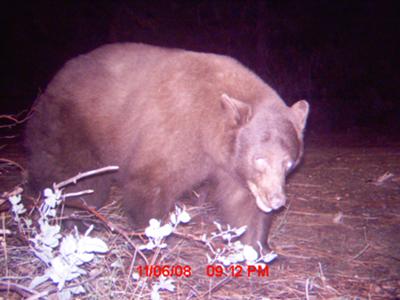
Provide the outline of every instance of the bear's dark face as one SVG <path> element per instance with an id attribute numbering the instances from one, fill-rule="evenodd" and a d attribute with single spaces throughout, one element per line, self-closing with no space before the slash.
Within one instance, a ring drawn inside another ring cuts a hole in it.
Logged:
<path id="1" fill-rule="evenodd" d="M 286 110 L 278 109 L 268 106 L 262 107 L 258 107 L 254 116 L 251 109 L 245 110 L 243 106 L 236 111 L 246 120 L 239 130 L 236 143 L 236 147 L 235 168 L 241 179 L 253 195 L 259 209 L 267 213 L 280 208 L 286 204 L 286 198 L 284 190 L 286 176 L 296 167 L 300 160 L 303 150 L 302 136 L 309 108 L 307 101 L 299 101 Z M 231 98 L 232 103 L 239 107 L 244 103 Z"/>

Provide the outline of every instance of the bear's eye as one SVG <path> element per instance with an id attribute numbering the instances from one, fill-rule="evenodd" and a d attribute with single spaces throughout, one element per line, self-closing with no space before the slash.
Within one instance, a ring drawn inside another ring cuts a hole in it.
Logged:
<path id="1" fill-rule="evenodd" d="M 255 159 L 255 166 L 257 170 L 262 171 L 266 170 L 268 166 L 268 163 L 266 159 L 262 158 L 259 158 Z"/>
<path id="2" fill-rule="evenodd" d="M 286 172 L 287 172 L 291 171 L 294 166 L 294 162 L 290 160 L 285 162 L 285 166 Z"/>

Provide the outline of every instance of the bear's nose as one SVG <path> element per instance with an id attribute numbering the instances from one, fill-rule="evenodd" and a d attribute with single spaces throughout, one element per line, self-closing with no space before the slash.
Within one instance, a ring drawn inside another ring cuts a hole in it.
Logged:
<path id="1" fill-rule="evenodd" d="M 286 202 L 286 198 L 285 194 L 281 193 L 273 193 L 275 194 L 271 195 L 271 199 L 270 204 L 271 202 L 271 207 L 274 209 L 278 209 L 283 206 L 284 206 Z"/>

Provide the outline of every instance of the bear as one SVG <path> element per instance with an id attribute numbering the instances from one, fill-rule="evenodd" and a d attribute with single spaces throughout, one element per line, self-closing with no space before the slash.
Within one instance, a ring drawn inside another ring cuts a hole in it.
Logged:
<path id="1" fill-rule="evenodd" d="M 271 212 L 284 206 L 286 201 L 284 189 L 286 176 L 298 165 L 303 153 L 303 135 L 309 110 L 309 103 L 303 99 L 289 107 L 269 85 L 238 61 L 228 56 L 133 43 L 119 43 L 106 45 L 68 61 L 47 86 L 46 91 L 36 99 L 33 116 L 28 122 L 25 134 L 25 144 L 29 152 L 28 165 L 30 186 L 35 189 L 42 188 L 85 171 L 110 165 L 119 165 L 119 171 L 84 179 L 77 187 L 81 190 L 86 186 L 95 189 L 94 195 L 85 197 L 89 204 L 99 207 L 107 201 L 111 186 L 115 185 L 123 194 L 122 204 L 135 229 L 147 226 L 149 219 L 165 217 L 183 194 L 202 184 L 207 186 L 207 201 L 214 203 L 221 221 L 232 226 L 247 226 L 247 230 L 241 238 L 243 243 L 255 246 L 260 243 L 268 249 L 268 232 L 271 220 Z"/>

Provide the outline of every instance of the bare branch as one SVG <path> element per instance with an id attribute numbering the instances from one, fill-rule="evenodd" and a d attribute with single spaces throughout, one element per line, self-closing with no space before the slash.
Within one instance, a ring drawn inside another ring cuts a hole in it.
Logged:
<path id="1" fill-rule="evenodd" d="M 0 158 L 0 162 L 3 162 L 8 164 L 13 165 L 17 167 L 22 171 L 26 170 L 19 164 L 14 161 L 4 158 Z"/>
<path id="2" fill-rule="evenodd" d="M 8 282 L 0 282 L 0 290 L 10 290 L 22 296 L 26 296 L 27 294 L 31 294 L 35 295 L 39 293 L 38 292 L 34 290 L 19 284 Z"/>
<path id="3" fill-rule="evenodd" d="M 89 171 L 83 173 L 79 173 L 79 174 L 71 178 L 66 180 L 59 183 L 54 184 L 54 188 L 57 189 L 61 189 L 61 188 L 73 183 L 74 184 L 76 184 L 77 181 L 85 177 L 93 176 L 94 175 L 105 172 L 114 171 L 118 170 L 120 168 L 117 166 L 109 166 L 105 167 Z"/>
<path id="4" fill-rule="evenodd" d="M 11 122 L 10 124 L 2 125 L 0 125 L 0 129 L 3 128 L 11 128 L 19 124 L 21 124 L 25 122 L 32 116 L 33 110 L 33 108 L 26 113 L 26 116 L 21 119 L 20 120 L 20 116 L 24 114 L 27 111 L 25 110 L 21 112 L 16 115 L 0 115 L 0 119 L 4 119 Z"/>
<path id="5" fill-rule="evenodd" d="M 63 194 L 62 197 L 64 199 L 71 197 L 76 197 L 87 194 L 90 194 L 94 192 L 94 190 L 90 189 L 86 190 L 84 190 L 79 192 L 69 193 Z"/>

